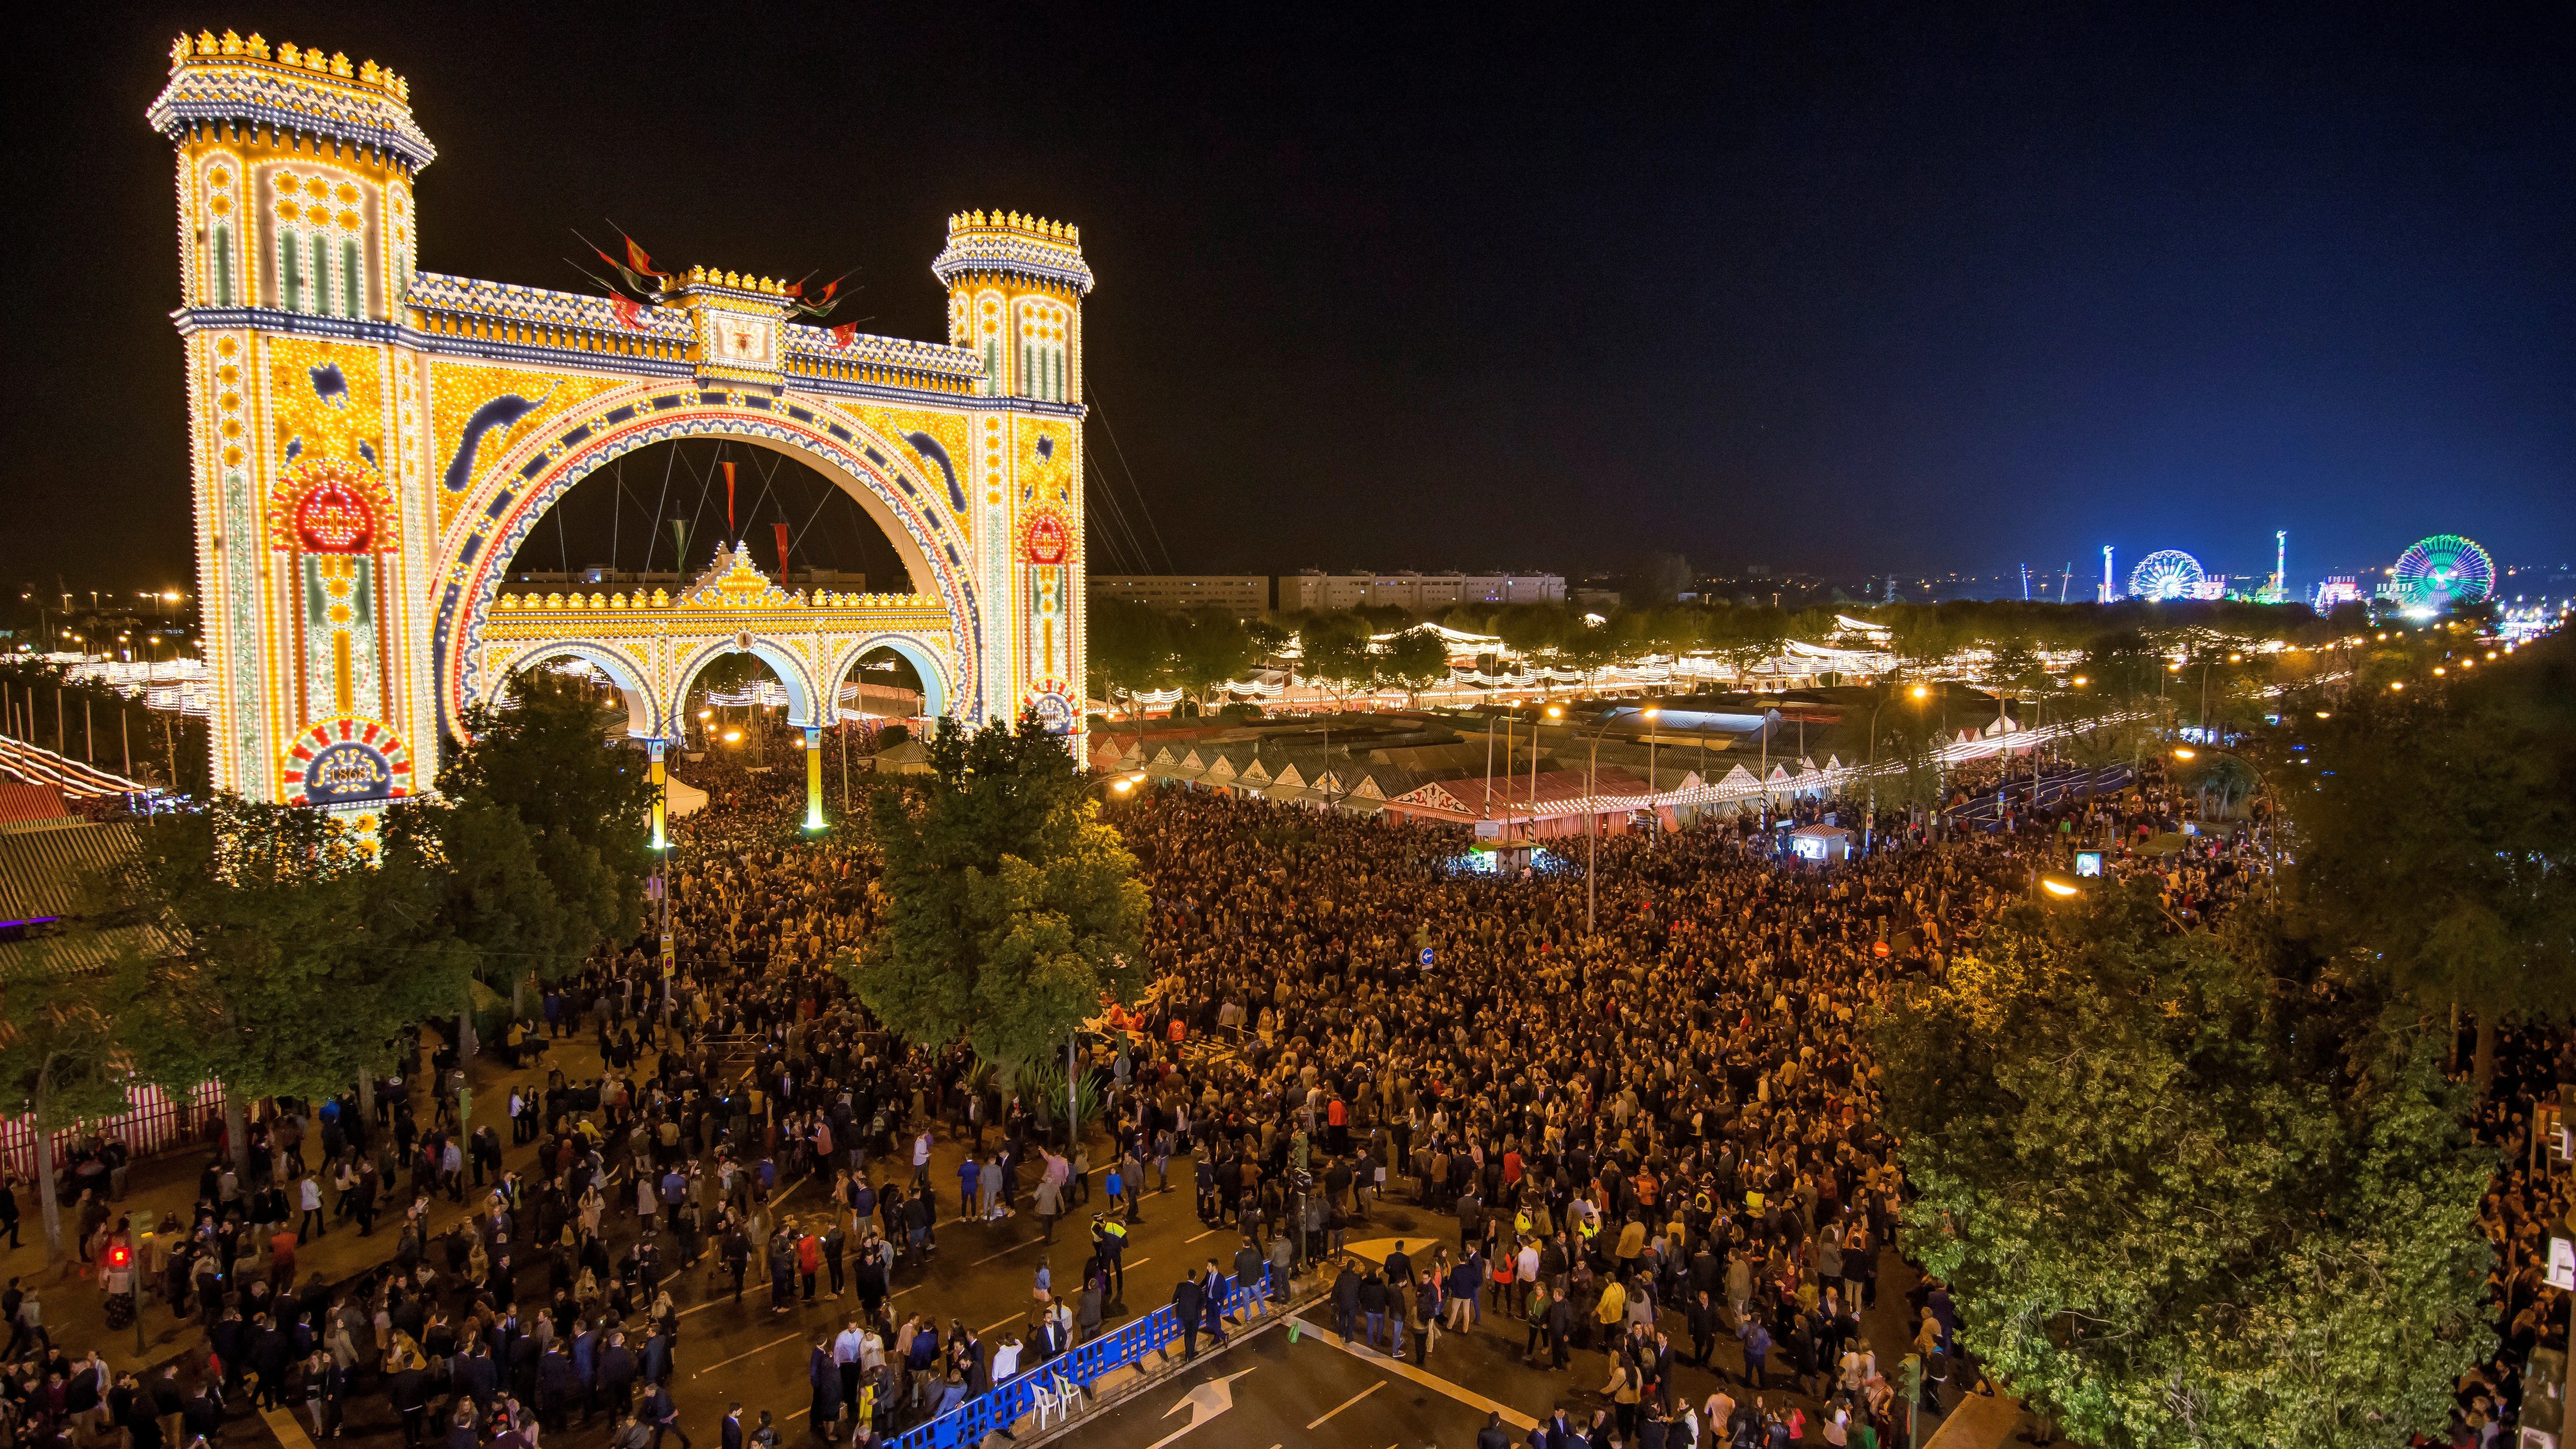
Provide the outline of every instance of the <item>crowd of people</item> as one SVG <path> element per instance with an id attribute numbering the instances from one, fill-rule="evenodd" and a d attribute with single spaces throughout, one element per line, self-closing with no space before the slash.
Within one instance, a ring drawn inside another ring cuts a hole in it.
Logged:
<path id="1" fill-rule="evenodd" d="M 1891 1254 L 1906 1184 L 1878 1115 L 1867 1019 L 1900 979 L 1935 972 L 2066 847 L 2059 817 L 2115 807 L 2086 799 L 1924 845 L 1894 831 L 1880 851 L 1826 870 L 1788 860 L 1768 819 L 1603 838 L 1594 890 L 1568 865 L 1491 875 L 1468 868 L 1456 834 L 1185 788 L 1112 808 L 1152 896 L 1153 997 L 1094 1053 L 1110 1102 L 1102 1136 L 1063 1149 L 1044 1114 L 963 1051 L 907 1047 L 880 1032 L 833 966 L 876 927 L 884 904 L 861 808 L 823 838 L 797 838 L 802 772 L 750 768 L 733 755 L 683 767 L 710 803 L 674 826 L 667 890 L 674 970 L 654 958 L 661 921 L 551 990 L 505 1048 L 540 1067 L 557 1041 L 592 1038 L 602 1067 L 579 1080 L 555 1066 L 509 1102 L 510 1147 L 535 1144 L 529 1167 L 505 1171 L 499 1136 L 460 1121 L 461 1066 L 446 1046 L 363 1098 L 281 1106 L 252 1127 L 249 1180 L 211 1165 L 191 1222 L 98 1222 L 96 1249 L 132 1248 L 151 1303 L 200 1318 L 211 1351 L 201 1367 L 141 1386 L 60 1354 L 15 1298 L 0 1417 L 21 1441 L 123 1425 L 139 1449 L 211 1435 L 229 1401 L 307 1407 L 317 1438 L 335 1436 L 353 1395 L 379 1395 L 407 1442 L 525 1445 L 603 1419 L 623 1449 L 682 1433 L 669 1390 L 686 1338 L 670 1286 L 689 1270 L 736 1298 L 761 1285 L 773 1314 L 847 1291 L 849 1309 L 810 1345 L 807 1433 L 864 1448 L 1113 1327 L 1128 1308 L 1123 1238 L 1147 1184 L 1178 1183 L 1239 1246 L 1183 1274 L 1169 1294 L 1188 1336 L 1223 1335 L 1236 1287 L 1319 1291 L 1339 1333 L 1429 1360 L 1445 1334 L 1489 1338 L 1559 1381 L 1561 1408 L 1528 1442 L 1668 1446 L 1891 1443 L 1904 1411 L 1895 1360 L 1918 1353 L 1935 1407 L 1978 1385 L 1948 1295 Z M 895 1307 L 893 1289 L 959 1217 L 1032 1213 L 1050 1239 L 1085 1207 L 1055 1275 L 1042 1261 L 1027 1323 L 996 1340 Z M 2178 921 L 2217 909 L 2260 875 L 2248 845 L 2212 834 L 2177 856 L 2114 853 L 2113 871 L 2156 871 Z M 390 1227 L 390 1258 L 346 1283 L 296 1278 L 294 1249 L 321 1231 L 375 1232 Z M 1376 1257 L 1348 1251 L 1390 1194 L 1457 1227 Z M 2151 820 L 2184 803 L 2153 782 L 2126 807 Z M 1792 818 L 1853 817 L 1855 801 L 1804 801 Z M 426 1229 L 437 1197 L 472 1211 L 441 1234 Z M 963 1162 L 934 1179 L 930 1156 L 944 1138 Z M 776 1202 L 810 1180 L 802 1217 Z"/>

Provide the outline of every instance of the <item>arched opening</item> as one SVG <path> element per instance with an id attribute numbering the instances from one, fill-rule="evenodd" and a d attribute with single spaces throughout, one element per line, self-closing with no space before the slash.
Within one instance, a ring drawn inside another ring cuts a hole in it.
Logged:
<path id="1" fill-rule="evenodd" d="M 914 578 L 904 552 L 851 489 L 798 454 L 743 437 L 710 436 L 650 443 L 597 466 L 558 496 L 526 534 L 507 565 L 502 587 L 648 594 L 657 589 L 676 593 L 705 569 L 719 546 L 738 540 L 749 544 L 755 566 L 790 589 L 908 594 L 928 583 Z M 727 499 L 727 464 L 732 474 L 732 504 Z"/>
<path id="2" fill-rule="evenodd" d="M 943 712 L 945 685 L 933 660 L 918 647 L 892 642 L 878 642 L 856 653 L 836 686 L 837 720 L 872 726 L 900 722 L 914 728 Z"/>
<path id="3" fill-rule="evenodd" d="M 792 758 L 800 725 L 797 709 L 799 693 L 771 661 L 754 652 L 723 652 L 708 658 L 681 689 L 675 734 L 684 752 L 694 758 L 709 758 L 763 772 Z"/>
<path id="4" fill-rule="evenodd" d="M 606 721 L 623 720 L 623 728 L 603 731 L 635 739 L 654 738 L 661 724 L 650 689 L 630 662 L 605 649 L 582 644 L 567 644 L 535 651 L 517 661 L 514 671 L 541 669 L 581 681 L 597 698 Z"/>

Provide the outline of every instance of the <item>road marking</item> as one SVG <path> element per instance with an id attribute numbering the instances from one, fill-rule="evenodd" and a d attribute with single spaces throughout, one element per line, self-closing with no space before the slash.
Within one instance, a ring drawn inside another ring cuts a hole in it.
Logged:
<path id="1" fill-rule="evenodd" d="M 262 1412 L 262 1418 L 285 1449 L 315 1449 L 313 1442 L 290 1411 L 282 1409 L 270 1409 Z"/>
<path id="2" fill-rule="evenodd" d="M 1025 1240 L 970 1263 L 969 1267 L 977 1267 L 1013 1253 L 1033 1244 L 1045 1243 L 1047 1239 L 1043 1238 Z"/>
<path id="3" fill-rule="evenodd" d="M 1309 1320 L 1304 1320 L 1309 1336 L 1322 1340 L 1380 1369 L 1395 1373 L 1476 1409 L 1500 1414 L 1506 1423 L 1524 1431 L 1537 1427 L 1539 1422 L 1509 1406 L 1434 1374 L 1353 1343 Z"/>
<path id="4" fill-rule="evenodd" d="M 1218 1228 L 1212 1228 L 1207 1231 L 1186 1240 L 1187 1244 L 1193 1244 L 1205 1238 L 1215 1235 L 1224 1229 Z"/>
<path id="5" fill-rule="evenodd" d="M 708 1365 L 692 1374 L 693 1379 L 704 1374 L 765 1352 L 776 1347 L 803 1338 L 802 1333 L 794 1333 L 716 1363 Z"/>
<path id="6" fill-rule="evenodd" d="M 979 1337 L 992 1333 L 994 1329 L 1016 1322 L 1025 1322 L 1025 1316 L 1017 1313 L 991 1324 L 976 1330 Z"/>
<path id="7" fill-rule="evenodd" d="M 1307 1424 L 1305 1429 L 1312 1430 L 1353 1406 L 1386 1386 L 1389 1381 L 1381 1378 L 1362 1391 Z"/>

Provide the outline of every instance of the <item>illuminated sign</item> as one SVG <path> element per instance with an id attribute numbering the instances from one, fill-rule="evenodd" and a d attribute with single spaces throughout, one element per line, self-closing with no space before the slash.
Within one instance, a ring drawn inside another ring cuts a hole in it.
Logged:
<path id="1" fill-rule="evenodd" d="M 384 799 L 391 793 L 392 774 L 385 756 L 369 745 L 350 740 L 330 745 L 318 753 L 307 768 L 304 783 L 306 800 L 318 805 Z"/>

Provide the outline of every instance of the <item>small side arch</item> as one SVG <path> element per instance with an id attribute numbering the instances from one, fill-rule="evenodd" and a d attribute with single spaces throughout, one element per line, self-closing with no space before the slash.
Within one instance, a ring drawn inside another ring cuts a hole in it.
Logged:
<path id="1" fill-rule="evenodd" d="M 627 734 L 632 738 L 647 739 L 662 737 L 669 717 L 648 682 L 650 673 L 641 661 L 613 646 L 583 641 L 544 641 L 527 646 L 488 669 L 490 689 L 497 691 L 503 681 L 526 668 L 557 658 L 578 658 L 602 670 L 620 695 L 628 712 Z"/>
<path id="2" fill-rule="evenodd" d="M 747 652 L 759 658 L 777 675 L 790 697 L 790 724 L 801 729 L 830 723 L 819 715 L 818 702 L 822 696 L 805 661 L 785 642 L 758 636 L 738 636 L 703 646 L 683 661 L 677 671 L 672 697 L 665 702 L 666 718 L 676 721 L 681 715 L 694 679 L 710 662 L 724 655 Z"/>
<path id="3" fill-rule="evenodd" d="M 866 637 L 842 652 L 829 674 L 829 689 L 836 707 L 839 687 L 863 657 L 880 649 L 893 651 L 913 668 L 923 685 L 923 716 L 936 719 L 950 713 L 954 689 L 948 657 L 949 642 L 909 633 L 890 633 Z"/>

